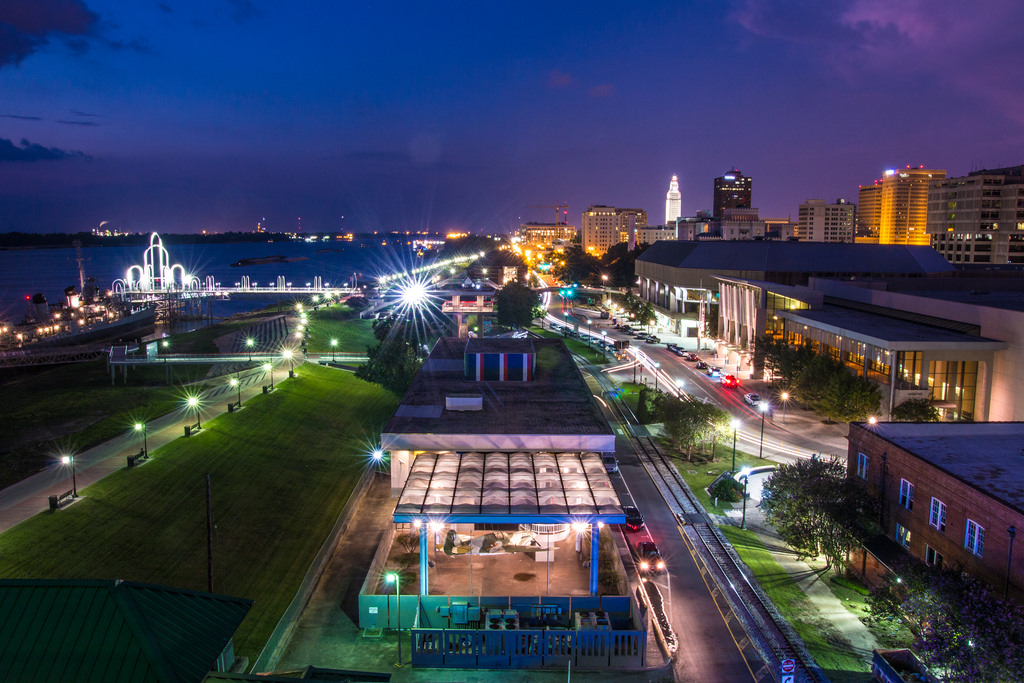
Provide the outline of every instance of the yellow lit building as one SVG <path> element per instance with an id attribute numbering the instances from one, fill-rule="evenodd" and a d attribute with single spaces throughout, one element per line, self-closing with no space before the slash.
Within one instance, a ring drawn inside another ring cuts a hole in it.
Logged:
<path id="1" fill-rule="evenodd" d="M 946 170 L 913 168 L 909 167 L 902 169 L 886 170 L 882 182 L 879 230 L 879 244 L 929 246 L 930 238 L 927 232 L 928 196 L 930 184 L 934 180 L 940 180 L 946 178 Z"/>
<path id="2" fill-rule="evenodd" d="M 559 242 L 569 242 L 576 237 L 576 227 L 565 223 L 534 223 L 521 224 L 519 235 L 523 245 L 543 249 L 549 249 Z"/>
<path id="3" fill-rule="evenodd" d="M 638 231 L 647 227 L 647 211 L 640 209 L 617 208 L 601 205 L 592 205 L 582 215 L 582 246 L 586 251 L 599 256 L 605 253 L 609 247 L 620 242 L 628 242 L 630 230 Z"/>

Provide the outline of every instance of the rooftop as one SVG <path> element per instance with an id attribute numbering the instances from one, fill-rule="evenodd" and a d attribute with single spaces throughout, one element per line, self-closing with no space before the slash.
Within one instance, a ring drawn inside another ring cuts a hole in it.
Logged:
<path id="1" fill-rule="evenodd" d="M 453 523 L 461 522 L 476 523 L 491 521 L 529 523 L 562 523 L 575 520 L 604 521 L 608 523 L 622 523 L 624 519 L 620 503 L 599 453 L 421 453 L 416 456 L 395 510 L 395 522 L 412 521 L 429 515 Z"/>
<path id="2" fill-rule="evenodd" d="M 1008 345 L 1004 342 L 937 327 L 848 308 L 826 306 L 817 310 L 796 310 L 778 311 L 778 316 L 864 342 L 881 348 L 901 351 L 908 350 L 966 350 L 989 351 L 1006 349 Z"/>
<path id="3" fill-rule="evenodd" d="M 954 271 L 955 267 L 930 246 L 884 245 L 779 241 L 658 241 L 639 256 L 638 261 L 689 269 L 754 272 L 776 272 L 858 274 L 923 274 Z"/>
<path id="4" fill-rule="evenodd" d="M 941 423 L 880 423 L 870 428 L 860 423 L 857 427 L 868 430 L 985 493 L 1024 513 L 1024 422 L 956 423 Z"/>
<path id="5" fill-rule="evenodd" d="M 497 450 L 614 451 L 614 434 L 598 408 L 587 385 L 562 341 L 558 339 L 466 339 L 447 336 L 438 340 L 421 370 L 402 399 L 398 409 L 383 431 L 382 444 L 385 449 L 451 450 Z M 464 358 L 468 346 L 472 352 L 501 353 L 525 353 L 531 345 L 536 354 L 536 371 L 532 382 L 473 381 L 465 379 Z M 446 410 L 446 395 L 482 395 L 482 410 Z M 496 438 L 513 435 L 550 437 L 526 441 Z"/>

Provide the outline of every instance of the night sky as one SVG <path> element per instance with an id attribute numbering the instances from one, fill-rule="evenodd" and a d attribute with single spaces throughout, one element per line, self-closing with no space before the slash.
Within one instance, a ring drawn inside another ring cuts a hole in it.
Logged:
<path id="1" fill-rule="evenodd" d="M 263 218 L 266 229 L 316 231 L 398 229 L 505 231 L 523 221 L 553 219 L 554 210 L 528 207 L 567 201 L 571 223 L 592 203 L 646 208 L 652 223 L 661 223 L 670 175 L 680 176 L 684 216 L 711 207 L 712 179 L 734 166 L 753 178 L 753 203 L 765 217 L 793 216 L 805 198 L 857 200 L 857 185 L 879 178 L 887 167 L 923 164 L 961 176 L 974 169 L 1024 163 L 1024 4 L 1017 0 L 904 0 L 644 2 L 331 2 L 87 0 L 0 0 L 0 231 L 87 231 L 106 221 L 125 230 L 172 232 L 252 230 Z"/>

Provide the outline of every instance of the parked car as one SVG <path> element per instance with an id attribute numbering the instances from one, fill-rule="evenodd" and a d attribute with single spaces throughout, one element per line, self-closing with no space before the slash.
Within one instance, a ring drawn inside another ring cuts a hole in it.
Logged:
<path id="1" fill-rule="evenodd" d="M 602 461 L 608 473 L 613 473 L 618 472 L 618 466 L 617 461 L 614 454 L 610 453 L 606 453 L 602 455 Z"/>
<path id="2" fill-rule="evenodd" d="M 628 506 L 624 506 L 623 511 L 625 515 L 625 521 L 624 525 L 627 531 L 639 531 L 645 524 L 643 516 L 636 507 Z"/>
<path id="3" fill-rule="evenodd" d="M 639 563 L 639 568 L 642 573 L 659 573 L 665 570 L 665 564 L 657 545 L 652 541 L 644 541 L 637 544 L 637 555 Z"/>
<path id="4" fill-rule="evenodd" d="M 645 339 L 646 343 L 657 344 L 655 343 L 660 343 L 661 341 L 659 337 L 652 335 L 650 335 Z"/>
<path id="5" fill-rule="evenodd" d="M 724 375 L 721 381 L 722 386 L 728 388 L 738 388 L 740 385 L 738 378 L 732 375 Z"/>
<path id="6" fill-rule="evenodd" d="M 721 369 L 715 366 L 708 366 L 705 372 L 706 375 L 713 378 L 717 378 L 721 376 Z"/>
<path id="7" fill-rule="evenodd" d="M 749 405 L 753 407 L 758 408 L 762 401 L 761 397 L 756 393 L 748 393 L 743 396 L 745 402 Z"/>
<path id="8" fill-rule="evenodd" d="M 676 346 L 670 350 L 676 355 L 681 357 L 686 358 L 687 353 L 677 346 Z"/>
<path id="9" fill-rule="evenodd" d="M 675 344 L 670 342 L 666 344 L 666 348 L 670 351 L 674 351 L 679 347 Z"/>
<path id="10" fill-rule="evenodd" d="M 683 355 L 684 360 L 691 362 L 699 361 L 699 357 L 695 353 L 689 352 L 685 352 Z"/>
<path id="11" fill-rule="evenodd" d="M 709 366 L 707 363 L 701 360 L 697 360 L 695 365 L 696 369 L 701 370 L 706 370 Z"/>

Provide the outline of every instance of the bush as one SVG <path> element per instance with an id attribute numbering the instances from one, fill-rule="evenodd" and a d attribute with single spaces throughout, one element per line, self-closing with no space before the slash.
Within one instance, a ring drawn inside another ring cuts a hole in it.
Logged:
<path id="1" fill-rule="evenodd" d="M 743 486 L 737 481 L 730 476 L 723 476 L 713 483 L 709 490 L 709 494 L 721 502 L 741 502 L 743 493 Z"/>

